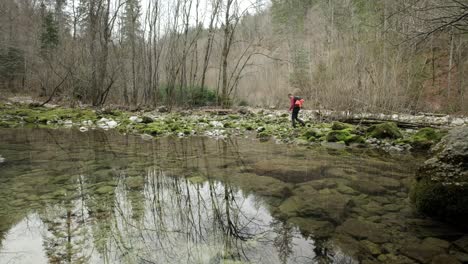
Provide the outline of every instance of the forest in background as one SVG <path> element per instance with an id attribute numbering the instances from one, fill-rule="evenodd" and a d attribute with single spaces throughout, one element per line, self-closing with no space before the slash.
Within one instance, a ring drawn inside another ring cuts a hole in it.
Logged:
<path id="1" fill-rule="evenodd" d="M 282 107 L 288 104 L 287 93 L 292 91 L 307 99 L 307 109 L 322 109 L 379 112 L 410 112 L 423 111 L 453 113 L 468 113 L 467 81 L 468 59 L 468 0 L 271 0 L 1 0 L 0 5 L 0 89 L 3 94 L 27 94 L 74 105 L 85 104 L 100 106 L 111 104 L 135 108 L 161 105 L 183 107 L 213 105 L 228 107 L 234 105 Z"/>

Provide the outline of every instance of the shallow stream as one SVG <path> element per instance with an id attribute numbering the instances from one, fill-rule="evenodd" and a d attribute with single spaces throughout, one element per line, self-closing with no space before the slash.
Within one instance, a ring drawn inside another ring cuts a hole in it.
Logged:
<path id="1" fill-rule="evenodd" d="M 417 215 L 411 208 L 408 193 L 416 169 L 425 159 L 407 155 L 392 156 L 367 150 L 346 150 L 320 147 L 312 148 L 263 143 L 247 138 L 220 140 L 198 137 L 145 140 L 138 136 L 95 130 L 84 133 L 71 129 L 58 130 L 40 129 L 0 129 L 0 221 L 0 263 L 237 263 L 428 263 L 441 256 L 463 260 L 468 254 L 459 242 L 468 236 L 456 228 Z"/>

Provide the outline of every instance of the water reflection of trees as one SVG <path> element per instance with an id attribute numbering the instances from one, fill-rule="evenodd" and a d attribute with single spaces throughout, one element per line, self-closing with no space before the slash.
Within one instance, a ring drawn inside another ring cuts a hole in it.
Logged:
<path id="1" fill-rule="evenodd" d="M 149 171 L 144 193 L 145 214 L 140 222 L 131 217 L 131 204 L 127 199 L 129 192 L 119 186 L 117 194 L 116 208 L 113 220 L 112 236 L 117 244 L 121 254 L 136 261 L 175 263 L 187 262 L 200 263 L 206 263 L 221 259 L 248 260 L 250 256 L 245 250 L 246 241 L 265 232 L 265 228 L 260 224 L 263 220 L 257 219 L 257 215 L 249 216 L 244 213 L 244 207 L 249 205 L 239 192 L 234 192 L 231 187 L 211 181 L 204 184 L 194 185 L 189 183 L 186 179 L 166 177 L 161 170 L 155 169 Z"/>
<path id="2" fill-rule="evenodd" d="M 109 134 L 97 131 L 83 134 L 75 132 L 41 131 L 35 134 L 28 134 L 31 153 L 26 170 L 41 168 L 47 175 L 40 192 L 52 196 L 42 200 L 38 213 L 47 230 L 44 234 L 44 248 L 51 263 L 86 263 L 91 262 L 120 263 L 219 263 L 225 260 L 282 263 L 289 259 L 294 243 L 284 244 L 294 232 L 288 225 L 280 225 L 274 230 L 270 225 L 272 219 L 268 212 L 261 207 L 257 197 L 244 194 L 238 187 L 212 180 L 199 184 L 194 184 L 184 177 L 170 177 L 166 175 L 185 176 L 195 172 L 207 178 L 221 172 L 225 164 L 235 164 L 242 167 L 244 160 L 235 141 L 212 141 L 202 138 L 189 140 L 168 140 L 143 142 L 134 137 L 109 138 Z M 45 163 L 40 160 L 56 160 Z"/>

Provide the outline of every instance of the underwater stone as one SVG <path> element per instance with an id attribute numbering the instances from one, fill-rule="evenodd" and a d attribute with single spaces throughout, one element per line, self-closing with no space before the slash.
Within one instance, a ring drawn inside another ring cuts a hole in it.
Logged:
<path id="1" fill-rule="evenodd" d="M 295 217 L 288 219 L 288 223 L 289 222 L 298 226 L 302 232 L 303 232 L 307 235 L 311 235 L 315 238 L 320 237 L 328 237 L 334 231 L 334 227 L 333 224 L 327 221 L 317 220 L 309 218 Z"/>
<path id="2" fill-rule="evenodd" d="M 401 253 L 406 256 L 422 263 L 430 263 L 433 258 L 438 255 L 445 253 L 443 248 L 442 250 L 442 248 L 429 245 L 413 243 L 407 243 L 407 244 L 403 246 L 400 250 Z"/>
<path id="3" fill-rule="evenodd" d="M 104 195 L 108 194 L 112 194 L 114 192 L 115 188 L 112 186 L 102 186 L 97 189 L 94 191 L 98 194 Z"/>
<path id="4" fill-rule="evenodd" d="M 376 244 L 372 242 L 367 240 L 362 240 L 364 241 L 360 241 L 360 242 L 372 255 L 377 256 L 381 254 L 382 252 L 379 246 L 379 245 Z"/>
<path id="5" fill-rule="evenodd" d="M 202 176 L 196 176 L 188 178 L 188 181 L 192 183 L 193 184 L 201 184 L 206 181 L 208 180 L 204 177 Z"/>
<path id="6" fill-rule="evenodd" d="M 463 236 L 463 237 L 455 241 L 454 244 L 462 250 L 468 253 L 468 236 Z"/>
<path id="7" fill-rule="evenodd" d="M 5 162 L 5 158 L 0 155 L 0 163 L 1 163 Z"/>
<path id="8" fill-rule="evenodd" d="M 461 264 L 461 262 L 457 260 L 458 259 L 454 257 L 446 254 L 442 254 L 444 255 L 441 255 L 434 257 L 431 263 L 432 264 Z"/>
<path id="9" fill-rule="evenodd" d="M 386 227 L 380 224 L 375 223 L 356 219 L 347 219 L 342 225 L 337 228 L 337 232 L 347 234 L 358 239 L 366 239 L 372 242 L 381 244 L 382 243 L 387 243 L 390 239 L 389 235 L 385 231 Z"/>

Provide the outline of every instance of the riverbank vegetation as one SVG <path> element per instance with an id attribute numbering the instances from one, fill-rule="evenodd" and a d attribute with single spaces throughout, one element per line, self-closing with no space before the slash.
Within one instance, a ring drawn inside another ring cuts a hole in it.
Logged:
<path id="1" fill-rule="evenodd" d="M 321 122 L 308 117 L 306 127 L 292 128 L 290 124 L 288 112 L 282 111 L 276 111 L 260 110 L 254 111 L 243 108 L 237 111 L 230 112 L 206 110 L 186 111 L 174 113 L 163 113 L 156 111 L 148 111 L 132 112 L 114 109 L 107 109 L 95 110 L 87 108 L 69 108 L 59 107 L 51 108 L 22 105 L 0 104 L 0 128 L 31 126 L 48 128 L 69 127 L 74 127 L 84 131 L 91 129 L 116 129 L 123 133 L 142 134 L 153 137 L 172 135 L 182 137 L 192 135 L 203 135 L 211 137 L 223 138 L 231 136 L 250 136 L 263 141 L 274 140 L 278 142 L 301 145 L 334 144 L 336 148 L 340 146 L 367 147 L 379 148 L 390 152 L 415 151 L 426 151 L 441 139 L 446 132 L 446 128 L 414 128 L 408 129 L 400 128 L 393 122 L 388 122 L 375 125 L 349 124 L 336 121 L 327 121 Z"/>
<path id="2" fill-rule="evenodd" d="M 462 1 L 379 0 L 375 1 L 348 0 L 340 1 L 316 0 L 275 0 L 271 1 L 213 0 L 142 1 L 138 0 L 28 1 L 5 0 L 0 3 L 0 90 L 5 93 L 34 95 L 45 101 L 55 100 L 76 105 L 81 103 L 97 106 L 112 104 L 127 106 L 134 109 L 144 106 L 184 106 L 249 104 L 253 106 L 269 106 L 282 107 L 286 105 L 285 95 L 292 89 L 307 99 L 306 107 L 316 109 L 348 110 L 374 112 L 406 112 L 423 111 L 453 113 L 466 113 L 468 104 L 466 92 L 467 58 L 467 4 Z"/>

